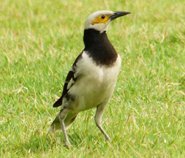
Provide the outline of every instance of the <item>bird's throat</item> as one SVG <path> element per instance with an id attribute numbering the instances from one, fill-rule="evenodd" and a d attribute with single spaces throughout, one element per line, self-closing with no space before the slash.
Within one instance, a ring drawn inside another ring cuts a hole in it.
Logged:
<path id="1" fill-rule="evenodd" d="M 106 31 L 105 31 L 101 33 L 99 31 L 92 29 L 88 29 L 84 31 L 84 36 L 83 40 L 84 40 L 85 47 L 84 51 L 85 51 L 93 58 L 94 62 L 98 65 L 105 65 L 110 66 L 116 61 L 117 57 L 118 56 L 116 51 L 110 42 L 107 36 L 107 35 Z"/>

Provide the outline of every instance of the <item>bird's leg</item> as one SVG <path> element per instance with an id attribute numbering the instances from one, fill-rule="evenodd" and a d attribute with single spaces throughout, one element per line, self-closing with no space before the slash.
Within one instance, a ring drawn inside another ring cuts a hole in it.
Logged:
<path id="1" fill-rule="evenodd" d="M 66 117 L 68 110 L 69 109 L 62 109 L 60 112 L 59 116 L 59 120 L 61 125 L 64 136 L 65 142 L 65 147 L 66 145 L 69 149 L 71 146 L 71 145 L 68 138 L 66 130 L 64 121 Z"/>
<path id="2" fill-rule="evenodd" d="M 109 142 L 111 139 L 110 138 L 101 125 L 102 118 L 105 107 L 105 105 L 101 106 L 98 106 L 97 109 L 95 117 L 95 122 L 97 126 L 101 131 Z"/>

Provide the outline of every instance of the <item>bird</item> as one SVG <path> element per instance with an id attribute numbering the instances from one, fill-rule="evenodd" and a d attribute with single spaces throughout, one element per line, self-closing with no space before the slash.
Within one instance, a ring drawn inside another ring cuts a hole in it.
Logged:
<path id="1" fill-rule="evenodd" d="M 51 124 L 48 130 L 48 133 L 52 133 L 56 131 L 62 131 L 64 136 L 65 143 L 64 145 L 68 147 L 72 146 L 68 138 L 67 132 L 66 132 L 76 118 L 79 112 L 94 108 L 96 108 L 96 113 L 94 119 L 97 126 L 103 134 L 108 141 L 111 141 L 109 136 L 101 125 L 102 119 L 103 114 L 108 103 L 114 91 L 117 80 L 118 75 L 120 71 L 121 65 L 121 58 L 109 40 L 107 34 L 108 28 L 111 22 L 117 18 L 130 14 L 130 12 L 124 11 L 117 11 L 101 10 L 93 13 L 88 17 L 85 23 L 84 33 L 83 40 L 85 47 L 82 52 L 78 55 L 71 68 L 66 78 L 63 88 L 63 92 L 61 96 L 53 105 L 54 108 L 61 106 L 61 109 L 54 120 Z"/>

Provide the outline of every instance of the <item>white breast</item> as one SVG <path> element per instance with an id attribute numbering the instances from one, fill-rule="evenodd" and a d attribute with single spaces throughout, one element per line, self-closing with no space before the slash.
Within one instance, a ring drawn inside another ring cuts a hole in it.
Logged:
<path id="1" fill-rule="evenodd" d="M 81 111 L 95 107 L 103 102 L 107 100 L 109 100 L 112 95 L 117 79 L 117 77 L 119 73 L 121 65 L 121 59 L 119 55 L 115 63 L 110 67 L 104 66 L 100 66 L 96 65 L 86 52 L 83 52 L 82 57 L 83 58 L 79 60 L 76 65 L 76 71 L 75 75 L 80 75 L 80 77 L 76 82 L 71 88 L 69 91 L 69 93 L 77 97 L 78 103 L 78 110 Z M 77 110 L 76 106 L 75 109 Z"/>

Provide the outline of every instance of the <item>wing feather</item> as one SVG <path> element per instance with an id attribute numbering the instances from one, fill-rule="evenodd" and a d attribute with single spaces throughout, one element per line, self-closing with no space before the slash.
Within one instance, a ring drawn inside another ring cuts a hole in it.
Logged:
<path id="1" fill-rule="evenodd" d="M 78 61 L 82 58 L 82 52 L 76 59 L 73 65 L 66 78 L 65 84 L 64 84 L 62 96 L 53 104 L 53 107 L 57 107 L 62 105 L 62 101 L 64 96 L 68 93 L 69 89 L 74 85 L 76 80 L 77 80 L 78 76 L 75 75 L 75 74 L 77 67 L 76 65 Z"/>

